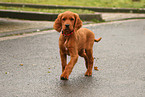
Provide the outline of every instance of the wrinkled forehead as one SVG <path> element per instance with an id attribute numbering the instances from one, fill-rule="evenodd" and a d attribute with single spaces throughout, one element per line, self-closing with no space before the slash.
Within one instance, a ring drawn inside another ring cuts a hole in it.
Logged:
<path id="1" fill-rule="evenodd" d="M 65 12 L 64 14 L 63 12 L 62 18 L 69 18 L 67 19 L 71 18 L 75 18 L 75 17 L 74 13 L 70 12 Z"/>

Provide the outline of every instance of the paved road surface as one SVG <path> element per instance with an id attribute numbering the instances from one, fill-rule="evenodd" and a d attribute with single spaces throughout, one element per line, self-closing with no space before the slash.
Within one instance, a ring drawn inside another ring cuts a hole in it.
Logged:
<path id="1" fill-rule="evenodd" d="M 61 69 L 59 53 L 58 44 L 58 40 L 59 34 L 55 31 L 47 31 L 43 33 L 35 35 L 26 35 L 20 38 L 10 39 L 6 40 L 5 38 L 0 38 L 0 97 L 145 97 L 145 43 L 145 20 L 128 20 L 130 21 L 125 21 L 113 23 L 99 24 L 100 25 L 94 24 L 86 27 L 90 29 L 95 33 L 97 39 L 100 36 L 104 38 L 99 43 L 95 43 L 94 48 L 94 55 L 96 58 L 94 66 L 99 66 L 99 71 L 93 70 L 93 77 L 85 77 L 84 74 L 86 70 L 83 58 L 80 58 L 74 68 L 69 80 L 65 81 L 60 80 Z M 23 63 L 23 66 L 19 65 Z"/>

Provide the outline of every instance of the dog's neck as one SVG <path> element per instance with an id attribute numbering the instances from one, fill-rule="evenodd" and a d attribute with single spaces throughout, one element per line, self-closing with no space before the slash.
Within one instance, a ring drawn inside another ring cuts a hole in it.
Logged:
<path id="1" fill-rule="evenodd" d="M 64 37 L 68 37 L 74 33 L 75 31 L 75 30 L 68 32 L 62 30 L 61 32 Z"/>
<path id="2" fill-rule="evenodd" d="M 67 53 L 67 55 L 69 55 L 68 50 L 68 43 L 72 35 L 73 33 L 74 35 L 75 30 L 71 31 L 67 31 L 63 30 L 65 31 L 61 30 L 61 34 L 63 35 L 65 39 L 64 44 L 65 49 Z"/>

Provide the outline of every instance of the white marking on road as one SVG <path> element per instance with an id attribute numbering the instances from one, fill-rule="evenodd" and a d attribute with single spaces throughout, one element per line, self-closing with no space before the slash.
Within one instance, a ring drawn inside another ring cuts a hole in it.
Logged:
<path id="1" fill-rule="evenodd" d="M 44 34 L 56 32 L 55 30 L 47 30 L 49 31 L 44 31 L 33 33 L 26 34 L 20 35 L 11 36 L 5 37 L 0 38 L 0 41 L 8 40 L 20 38 L 32 36 Z"/>

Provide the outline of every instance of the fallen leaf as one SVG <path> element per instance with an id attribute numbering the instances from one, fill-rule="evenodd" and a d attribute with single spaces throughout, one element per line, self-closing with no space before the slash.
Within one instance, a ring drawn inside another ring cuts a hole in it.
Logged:
<path id="1" fill-rule="evenodd" d="M 23 66 L 23 64 L 20 64 L 20 66 Z"/>
<path id="2" fill-rule="evenodd" d="M 93 68 L 98 71 L 98 67 L 96 66 Z"/>

